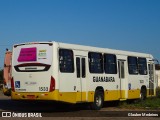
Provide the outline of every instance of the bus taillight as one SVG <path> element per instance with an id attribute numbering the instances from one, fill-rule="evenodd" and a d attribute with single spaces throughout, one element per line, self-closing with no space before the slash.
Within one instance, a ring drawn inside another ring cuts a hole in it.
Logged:
<path id="1" fill-rule="evenodd" d="M 50 87 L 50 92 L 54 91 L 55 89 L 55 80 L 51 75 Z"/>
<path id="2" fill-rule="evenodd" d="M 11 88 L 14 93 L 15 91 L 14 84 L 14 80 L 12 76 L 11 81 Z"/>

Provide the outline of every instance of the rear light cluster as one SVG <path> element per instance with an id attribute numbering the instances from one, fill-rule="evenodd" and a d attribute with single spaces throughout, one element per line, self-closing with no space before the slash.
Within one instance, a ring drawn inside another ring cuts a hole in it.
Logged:
<path id="1" fill-rule="evenodd" d="M 15 92 L 14 81 L 13 76 L 11 79 L 11 89 L 14 93 Z"/>
<path id="2" fill-rule="evenodd" d="M 50 92 L 51 92 L 55 90 L 55 80 L 51 75 L 50 87 L 49 93 Z"/>

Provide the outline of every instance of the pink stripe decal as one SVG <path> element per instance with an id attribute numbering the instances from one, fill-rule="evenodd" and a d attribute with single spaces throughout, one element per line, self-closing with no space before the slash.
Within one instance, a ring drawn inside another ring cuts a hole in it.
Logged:
<path id="1" fill-rule="evenodd" d="M 21 50 L 18 58 L 18 62 L 23 62 L 36 61 L 37 59 L 37 54 L 36 50 L 37 52 L 36 47 L 32 47 L 34 48 L 21 48 Z"/>

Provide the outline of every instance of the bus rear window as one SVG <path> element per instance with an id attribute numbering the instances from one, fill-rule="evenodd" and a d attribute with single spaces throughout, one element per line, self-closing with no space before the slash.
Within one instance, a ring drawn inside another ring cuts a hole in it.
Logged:
<path id="1" fill-rule="evenodd" d="M 29 44 L 19 45 L 13 49 L 13 65 L 14 67 L 17 72 L 33 72 L 44 71 L 48 71 L 51 65 L 52 65 L 53 57 L 53 46 L 47 43 L 48 44 L 42 44 L 38 43 L 40 44 Z"/>

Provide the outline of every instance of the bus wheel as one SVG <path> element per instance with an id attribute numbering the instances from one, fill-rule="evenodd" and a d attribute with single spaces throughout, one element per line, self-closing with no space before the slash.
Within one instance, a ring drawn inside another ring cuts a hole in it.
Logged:
<path id="1" fill-rule="evenodd" d="M 103 107 L 104 97 L 103 92 L 101 91 L 96 91 L 94 97 L 94 101 L 91 105 L 91 108 L 94 110 L 99 110 Z"/>
<path id="2" fill-rule="evenodd" d="M 142 88 L 144 89 L 141 89 L 140 98 L 141 101 L 144 101 L 146 98 L 146 89 Z"/>

